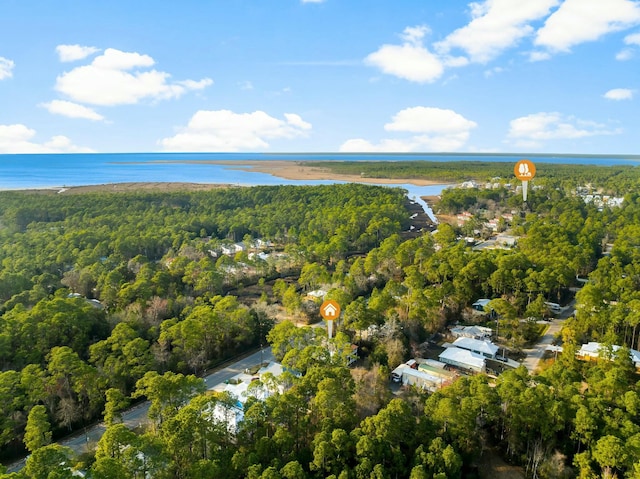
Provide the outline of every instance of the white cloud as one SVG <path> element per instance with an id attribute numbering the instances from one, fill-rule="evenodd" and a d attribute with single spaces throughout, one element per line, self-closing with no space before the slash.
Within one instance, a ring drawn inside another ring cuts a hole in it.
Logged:
<path id="1" fill-rule="evenodd" d="M 180 132 L 172 137 L 161 139 L 159 143 L 165 151 L 231 151 L 246 150 L 257 151 L 269 148 L 268 140 L 279 139 L 291 139 L 304 136 L 311 130 L 312 125 L 304 121 L 299 115 L 291 113 L 284 113 L 285 121 L 275 118 L 262 111 L 257 111 L 250 113 L 237 113 L 227 110 L 220 110 L 214 111 L 200 110 L 195 113 L 186 127 L 182 128 Z"/>
<path id="2" fill-rule="evenodd" d="M 619 134 L 621 130 L 611 130 L 604 125 L 594 122 L 581 120 L 571 117 L 564 116 L 556 112 L 541 112 L 514 119 L 510 123 L 509 138 L 517 140 L 516 144 L 522 145 L 527 143 L 544 141 L 545 140 L 566 140 L 583 138 L 593 136 Z"/>
<path id="3" fill-rule="evenodd" d="M 640 46 L 640 33 L 636 33 L 628 35 L 624 38 L 624 43 L 628 45 L 635 45 Z"/>
<path id="4" fill-rule="evenodd" d="M 632 59 L 635 55 L 635 50 L 632 48 L 625 48 L 618 53 L 617 53 L 615 58 L 620 61 L 624 61 Z M 640 33 L 628 34 L 624 39 L 624 44 L 632 46 L 640 46 Z"/>
<path id="5" fill-rule="evenodd" d="M 402 45 L 393 45 L 385 44 L 376 51 L 368 55 L 364 60 L 366 64 L 377 67 L 385 73 L 411 81 L 420 83 L 433 82 L 441 76 L 444 70 L 443 62 L 422 44 L 422 39 L 429 30 L 425 25 L 415 27 L 407 27 L 401 36 L 404 42 Z"/>
<path id="6" fill-rule="evenodd" d="M 77 146 L 73 144 L 69 138 L 61 135 L 54 136 L 48 141 L 42 144 L 31 141 L 36 134 L 35 130 L 29 128 L 22 124 L 13 124 L 11 125 L 0 125 L 0 153 L 8 153 L 12 154 L 25 153 L 61 153 L 94 152 L 91 149 Z"/>
<path id="7" fill-rule="evenodd" d="M 404 41 L 404 42 L 416 45 L 420 45 L 425 35 L 432 33 L 430 29 L 427 25 L 419 25 L 412 27 L 406 27 L 402 34 L 400 36 Z"/>
<path id="8" fill-rule="evenodd" d="M 0 57 L 0 81 L 7 78 L 11 78 L 13 74 L 13 69 L 15 65 L 13 61 L 3 57 Z"/>
<path id="9" fill-rule="evenodd" d="M 502 67 L 496 67 L 485 70 L 484 73 L 485 78 L 489 78 L 494 75 L 499 74 L 505 71 L 506 70 Z"/>
<path id="10" fill-rule="evenodd" d="M 188 90 L 202 90 L 207 87 L 213 85 L 213 80 L 209 78 L 207 78 L 197 81 L 191 80 L 177 81 L 176 84 L 183 86 Z"/>
<path id="11" fill-rule="evenodd" d="M 399 131 L 420 133 L 455 134 L 464 132 L 467 133 L 478 125 L 475 122 L 468 120 L 461 115 L 449 109 L 444 109 L 418 106 L 405 109 L 397 113 L 392 119 L 392 123 L 388 123 L 383 127 L 388 131 Z"/>
<path id="12" fill-rule="evenodd" d="M 615 59 L 621 61 L 626 61 L 632 59 L 634 55 L 634 51 L 633 50 L 629 48 L 625 48 L 616 54 Z"/>
<path id="13" fill-rule="evenodd" d="M 423 151 L 452 151 L 461 149 L 468 140 L 470 132 L 477 124 L 452 110 L 421 106 L 404 109 L 394 115 L 391 122 L 384 125 L 385 131 L 412 133 L 418 134 L 408 138 L 400 139 L 384 139 L 376 144 L 364 139 L 350 139 L 341 145 L 340 151 L 347 152 L 400 152 Z"/>
<path id="14" fill-rule="evenodd" d="M 80 60 L 85 58 L 101 50 L 91 46 L 83 46 L 76 44 L 72 45 L 59 45 L 55 48 L 61 62 L 70 62 Z"/>
<path id="15" fill-rule="evenodd" d="M 289 94 L 293 91 L 292 90 L 291 88 L 287 86 L 288 87 L 283 87 L 282 89 L 275 91 L 270 91 L 266 93 L 270 96 L 275 97 L 276 97 Z"/>
<path id="16" fill-rule="evenodd" d="M 41 106 L 47 109 L 50 113 L 64 116 L 72 118 L 79 118 L 97 121 L 104 120 L 104 117 L 96 112 L 92 109 L 76 103 L 62 100 L 54 100 L 47 103 L 42 103 Z"/>
<path id="17" fill-rule="evenodd" d="M 553 51 L 567 52 L 574 46 L 584 42 L 596 40 L 609 33 L 626 29 L 640 23 L 640 3 L 630 0 L 565 0 L 559 8 L 546 20 L 545 25 L 536 33 L 535 44 Z"/>
<path id="18" fill-rule="evenodd" d="M 57 153 L 90 153 L 95 152 L 91 148 L 79 147 L 73 144 L 71 140 L 67 137 L 62 135 L 57 135 L 52 137 L 49 141 L 44 143 L 45 148 Z"/>
<path id="19" fill-rule="evenodd" d="M 429 151 L 434 152 L 447 152 L 460 150 L 464 145 L 468 139 L 468 135 L 452 135 L 436 137 L 423 135 L 404 139 L 384 139 L 376 144 L 364 139 L 352 139 L 348 140 L 340 146 L 339 151 L 344 153 L 369 152 L 373 153 L 377 152 L 400 153 Z"/>
<path id="20" fill-rule="evenodd" d="M 531 51 L 529 55 L 529 59 L 531 62 L 542 61 L 547 60 L 551 58 L 551 54 L 547 52 L 539 51 Z"/>
<path id="21" fill-rule="evenodd" d="M 528 0 L 524 2 L 516 2 L 512 0 L 487 0 L 482 3 L 478 2 L 470 3 L 472 20 L 469 24 L 452 32 L 442 41 L 435 44 L 436 50 L 441 53 L 447 53 L 452 50 L 458 48 L 466 52 L 472 62 L 486 63 L 500 55 L 503 51 L 515 45 L 523 38 L 532 34 L 534 29 L 528 24 L 547 15 L 552 8 L 558 4 L 560 0 Z"/>
<path id="22" fill-rule="evenodd" d="M 301 130 L 310 130 L 313 126 L 309 123 L 304 121 L 299 115 L 291 113 L 285 113 L 284 115 L 287 122 L 290 125 Z"/>
<path id="23" fill-rule="evenodd" d="M 151 67 L 155 62 L 150 56 L 132 52 L 124 52 L 109 48 L 101 55 L 95 58 L 91 64 L 77 67 L 59 76 L 56 83 L 56 90 L 77 102 L 95 105 L 110 105 L 133 104 L 145 99 L 158 100 L 177 98 L 190 90 L 200 90 L 210 85 L 214 82 L 208 77 L 199 81 L 189 80 L 174 82 L 169 82 L 170 74 L 154 70 L 141 71 L 140 69 Z"/>
<path id="24" fill-rule="evenodd" d="M 252 82 L 248 81 L 241 81 L 243 82 L 239 82 L 238 85 L 239 86 L 241 90 L 253 90 L 254 86 L 253 86 Z"/>
<path id="25" fill-rule="evenodd" d="M 634 90 L 621 88 L 613 89 L 606 92 L 603 96 L 604 98 L 612 100 L 629 100 L 633 98 L 634 94 Z"/>
<path id="26" fill-rule="evenodd" d="M 115 49 L 108 48 L 102 55 L 95 58 L 91 65 L 94 67 L 106 70 L 130 70 L 136 67 L 152 67 L 156 62 L 149 56 L 145 54 L 140 54 L 136 52 L 125 52 Z"/>
<path id="27" fill-rule="evenodd" d="M 453 57 L 455 56 L 443 56 L 441 59 L 444 65 L 448 67 L 461 67 L 465 66 L 469 64 L 469 60 L 465 57 L 461 56 Z"/>

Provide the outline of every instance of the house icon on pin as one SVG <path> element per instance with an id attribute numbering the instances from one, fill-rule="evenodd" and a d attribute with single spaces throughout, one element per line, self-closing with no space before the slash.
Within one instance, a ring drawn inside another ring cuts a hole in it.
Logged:
<path id="1" fill-rule="evenodd" d="M 323 318 L 327 320 L 332 320 L 338 318 L 340 314 L 340 307 L 336 301 L 332 300 L 328 300 L 323 302 L 320 308 L 320 313 Z"/>
<path id="2" fill-rule="evenodd" d="M 331 304 L 328 304 L 323 310 L 324 316 L 333 317 L 335 317 L 337 312 L 336 308 Z"/>

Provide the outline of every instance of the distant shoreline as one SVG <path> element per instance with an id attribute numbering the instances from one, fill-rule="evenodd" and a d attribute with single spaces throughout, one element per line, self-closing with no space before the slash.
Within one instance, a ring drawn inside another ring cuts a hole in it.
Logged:
<path id="1" fill-rule="evenodd" d="M 108 193 L 127 193 L 143 191 L 163 191 L 167 192 L 184 191 L 204 191 L 213 189 L 228 188 L 235 188 L 239 186 L 230 184 L 201 183 L 179 182 L 149 182 L 133 182 L 111 183 L 91 185 L 69 186 L 60 186 L 6 189 L 0 189 L 2 191 L 29 192 L 43 194 L 77 194 L 103 192 Z"/>
<path id="2" fill-rule="evenodd" d="M 156 160 L 144 163 L 181 164 L 205 164 L 227 166 L 232 170 L 262 173 L 289 180 L 306 181 L 338 181 L 389 185 L 404 184 L 411 184 L 417 186 L 427 186 L 442 185 L 443 181 L 409 178 L 370 178 L 357 175 L 349 175 L 336 173 L 327 168 L 304 165 L 305 161 L 270 160 Z M 131 164 L 136 162 L 126 162 Z"/>

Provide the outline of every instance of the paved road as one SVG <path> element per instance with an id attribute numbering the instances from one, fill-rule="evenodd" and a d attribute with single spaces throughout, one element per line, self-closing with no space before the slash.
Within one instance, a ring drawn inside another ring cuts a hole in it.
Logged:
<path id="1" fill-rule="evenodd" d="M 217 385 L 226 381 L 245 370 L 261 363 L 274 360 L 271 348 L 267 347 L 262 350 L 250 355 L 208 375 L 203 378 L 207 389 L 212 389 Z M 69 447 L 79 454 L 93 449 L 95 445 L 101 438 L 106 428 L 104 424 L 100 423 L 72 436 L 59 441 L 59 444 Z M 128 427 L 133 429 L 142 425 L 148 422 L 148 411 L 150 404 L 148 400 L 122 412 L 123 423 Z M 23 459 L 8 466 L 8 472 L 16 472 L 24 467 L 26 458 Z"/>
<path id="2" fill-rule="evenodd" d="M 542 359 L 546 350 L 547 346 L 551 344 L 557 333 L 561 330 L 564 320 L 558 319 L 554 319 L 550 324 L 544 336 L 542 336 L 539 342 L 532 348 L 524 350 L 526 357 L 522 364 L 524 364 L 528 371 L 532 374 L 536 371 L 540 360 Z"/>
<path id="3" fill-rule="evenodd" d="M 522 364 L 524 364 L 528 371 L 532 374 L 537 370 L 539 362 L 543 357 L 547 347 L 552 343 L 556 335 L 562 328 L 565 319 L 567 319 L 572 314 L 575 307 L 575 301 L 572 301 L 569 305 L 565 306 L 559 316 L 551 321 L 550 325 L 545 334 L 533 348 L 525 349 L 526 357 Z"/>

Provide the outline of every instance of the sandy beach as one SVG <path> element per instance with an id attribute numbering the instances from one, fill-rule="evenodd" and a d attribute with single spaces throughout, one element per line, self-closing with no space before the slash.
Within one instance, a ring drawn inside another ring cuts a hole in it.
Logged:
<path id="1" fill-rule="evenodd" d="M 327 168 L 314 167 L 306 165 L 304 161 L 270 160 L 248 160 L 244 161 L 230 160 L 201 160 L 197 161 L 189 160 L 172 160 L 170 161 L 157 161 L 163 163 L 182 163 L 187 164 L 194 163 L 230 166 L 232 170 L 259 172 L 290 180 L 333 180 L 349 182 L 384 184 L 412 184 L 418 186 L 428 186 L 442 184 L 442 182 L 422 179 L 404 178 L 389 179 L 385 178 L 365 178 L 358 175 L 345 175 L 336 173 Z"/>
<path id="2" fill-rule="evenodd" d="M 244 161 L 230 160 L 158 160 L 154 163 L 191 164 L 206 164 L 226 166 L 233 170 L 262 173 L 293 181 L 334 180 L 339 181 L 388 185 L 407 184 L 418 186 L 441 185 L 441 182 L 431 180 L 410 178 L 368 178 L 357 175 L 348 175 L 336 173 L 327 168 L 307 165 L 305 161 L 271 160 L 248 160 Z M 47 194 L 77 194 L 95 192 L 107 192 L 111 193 L 143 191 L 197 191 L 221 188 L 238 187 L 233 184 L 192 183 L 188 182 L 125 182 L 123 183 L 111 183 L 91 185 L 25 189 L 29 191 Z M 433 202 L 436 198 L 430 198 Z"/>

